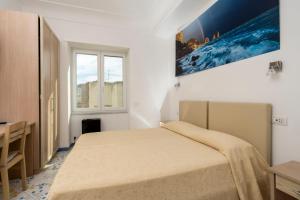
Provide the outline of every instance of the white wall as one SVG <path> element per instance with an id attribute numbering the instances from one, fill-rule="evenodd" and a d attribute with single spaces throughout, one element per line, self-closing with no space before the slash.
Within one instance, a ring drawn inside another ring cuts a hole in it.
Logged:
<path id="1" fill-rule="evenodd" d="M 21 8 L 21 4 L 19 0 L 0 0 L 0 8 L 12 10 L 20 10 Z"/>
<path id="2" fill-rule="evenodd" d="M 267 54 L 230 64 L 213 69 L 178 78 L 173 78 L 173 84 L 177 81 L 181 82 L 181 87 L 177 89 L 170 87 L 167 99 L 165 105 L 170 105 L 164 108 L 165 112 L 163 117 L 167 119 L 178 119 L 178 100 L 207 100 L 245 102 L 267 102 L 273 104 L 273 115 L 284 116 L 288 117 L 288 126 L 284 127 L 278 126 L 273 126 L 273 160 L 275 164 L 290 160 L 300 160 L 300 81 L 299 77 L 300 71 L 300 27 L 298 21 L 300 17 L 299 11 L 300 7 L 300 1 L 296 0 L 281 0 L 281 50 Z M 266 75 L 269 61 L 283 60 L 284 65 L 284 71 L 277 78 L 272 78 Z M 171 77 L 174 77 L 174 69 L 175 63 L 173 62 L 172 67 L 173 72 Z M 175 45 L 173 45 L 171 52 L 175 52 Z M 174 53 L 172 60 L 175 60 Z"/>
<path id="3" fill-rule="evenodd" d="M 169 73 L 170 55 L 164 52 L 169 52 L 170 47 L 170 43 L 165 40 L 160 39 L 152 35 L 148 34 L 124 31 L 119 31 L 102 27 L 48 18 L 47 21 L 61 40 L 66 41 L 80 42 L 94 44 L 99 44 L 111 46 L 124 47 L 129 48 L 129 65 L 127 70 L 128 74 L 128 114 L 79 115 L 70 115 L 70 108 L 66 105 L 70 105 L 69 86 L 69 82 L 68 78 L 70 71 L 69 57 L 67 55 L 68 47 L 65 42 L 62 42 L 61 49 L 61 72 L 60 76 L 61 80 L 61 131 L 61 147 L 67 146 L 67 141 L 73 140 L 74 136 L 78 137 L 81 132 L 81 119 L 89 117 L 98 117 L 102 118 L 102 122 L 103 130 L 139 128 L 158 126 L 160 119 L 160 108 L 164 98 L 168 79 L 164 76 Z M 70 127 L 68 130 L 68 124 Z"/>
<path id="4" fill-rule="evenodd" d="M 71 80 L 70 51 L 68 42 L 62 41 L 60 43 L 60 64 L 59 75 L 60 73 L 59 88 L 60 92 L 59 99 L 59 123 L 59 134 L 60 138 L 59 142 L 59 146 L 62 147 L 67 147 L 70 145 L 71 139 L 70 129 L 71 119 Z"/>
<path id="5" fill-rule="evenodd" d="M 91 118 L 101 118 L 101 125 L 102 130 L 121 130 L 128 129 L 128 114 L 124 113 L 119 113 L 121 114 L 104 114 L 84 115 L 74 115 L 72 116 L 71 127 L 70 125 L 71 129 L 72 137 L 76 137 L 80 136 L 81 132 L 81 121 L 82 119 Z M 75 138 L 71 138 L 71 140 L 73 139 Z"/>

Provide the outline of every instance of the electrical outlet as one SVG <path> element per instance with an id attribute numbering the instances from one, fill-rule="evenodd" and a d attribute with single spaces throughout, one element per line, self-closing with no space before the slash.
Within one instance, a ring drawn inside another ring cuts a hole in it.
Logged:
<path id="1" fill-rule="evenodd" d="M 285 117 L 274 116 L 272 120 L 272 123 L 275 125 L 283 126 L 287 126 L 288 124 L 288 119 L 289 118 Z"/>

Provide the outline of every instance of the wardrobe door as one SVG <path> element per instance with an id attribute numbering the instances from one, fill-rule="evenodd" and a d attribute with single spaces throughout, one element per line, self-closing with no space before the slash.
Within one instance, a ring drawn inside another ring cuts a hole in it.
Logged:
<path id="1" fill-rule="evenodd" d="M 44 22 L 42 18 L 40 20 L 41 26 L 40 24 L 41 31 L 40 29 L 41 38 L 40 36 L 41 48 L 41 58 L 40 56 L 41 61 L 40 70 L 41 104 L 41 162 L 42 168 L 51 158 L 51 154 L 52 150 L 51 148 L 52 144 L 51 140 L 53 135 L 52 120 L 53 116 L 52 111 L 52 107 L 51 80 L 51 33 L 50 29 Z"/>
<path id="2" fill-rule="evenodd" d="M 41 37 L 40 41 L 41 51 L 40 79 L 41 81 L 41 163 L 42 167 L 50 160 L 57 151 L 59 138 L 58 133 L 58 87 L 59 81 L 58 77 L 59 73 L 59 41 L 44 20 L 40 17 L 40 31 Z"/>
<path id="3" fill-rule="evenodd" d="M 53 33 L 51 35 L 51 83 L 52 103 L 52 118 L 53 136 L 52 141 L 53 145 L 52 146 L 52 150 L 53 154 L 57 151 L 59 143 L 58 126 L 58 121 L 59 123 L 58 116 L 58 98 L 59 90 L 58 92 L 59 86 L 59 78 L 58 80 L 59 72 L 59 41 Z"/>

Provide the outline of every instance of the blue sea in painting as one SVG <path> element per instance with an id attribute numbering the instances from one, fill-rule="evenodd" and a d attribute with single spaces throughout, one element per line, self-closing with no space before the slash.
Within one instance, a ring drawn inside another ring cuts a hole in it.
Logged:
<path id="1" fill-rule="evenodd" d="M 181 68 L 180 72 L 176 75 L 183 75 L 192 73 L 216 67 L 222 65 L 248 58 L 273 51 L 280 49 L 280 38 L 279 15 L 279 8 L 278 6 L 267 11 L 255 18 L 228 32 L 216 39 L 197 49 L 176 61 L 176 66 Z"/>

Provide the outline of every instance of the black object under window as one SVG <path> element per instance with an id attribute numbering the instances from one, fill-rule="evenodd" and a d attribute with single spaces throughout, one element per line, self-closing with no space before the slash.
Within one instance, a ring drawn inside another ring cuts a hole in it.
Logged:
<path id="1" fill-rule="evenodd" d="M 101 132 L 101 119 L 99 118 L 95 118 L 97 119 L 86 119 L 82 120 L 82 134 L 94 132 Z"/>

